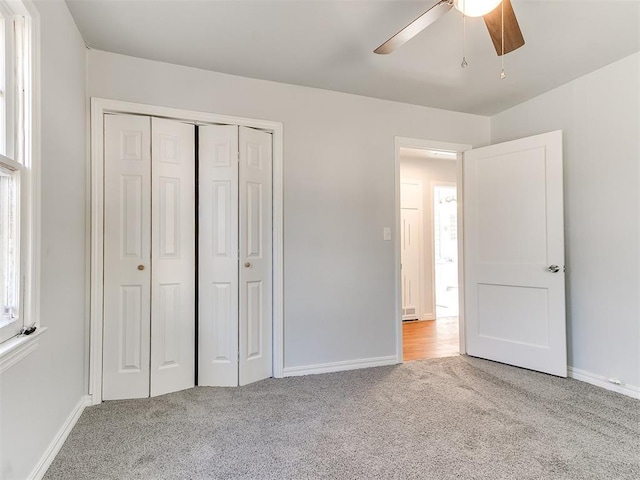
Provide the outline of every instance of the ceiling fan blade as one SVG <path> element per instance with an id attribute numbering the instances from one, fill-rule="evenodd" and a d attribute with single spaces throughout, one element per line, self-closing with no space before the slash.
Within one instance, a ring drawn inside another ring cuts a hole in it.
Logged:
<path id="1" fill-rule="evenodd" d="M 503 0 L 504 6 L 504 54 L 509 53 L 523 46 L 525 42 L 510 0 Z M 500 5 L 483 17 L 497 53 L 499 57 L 503 54 L 502 49 L 502 9 Z"/>
<path id="2" fill-rule="evenodd" d="M 377 48 L 373 53 L 380 54 L 387 54 L 391 53 L 399 47 L 418 34 L 450 10 L 453 6 L 449 0 L 441 0 L 436 4 Z"/>

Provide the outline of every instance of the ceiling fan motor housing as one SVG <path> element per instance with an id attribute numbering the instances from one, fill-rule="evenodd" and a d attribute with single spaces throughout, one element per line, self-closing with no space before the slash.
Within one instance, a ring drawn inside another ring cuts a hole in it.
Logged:
<path id="1" fill-rule="evenodd" d="M 500 4 L 502 0 L 454 0 L 453 3 L 455 8 L 467 16 L 472 17 L 476 17 L 483 16 L 492 11 Z"/>

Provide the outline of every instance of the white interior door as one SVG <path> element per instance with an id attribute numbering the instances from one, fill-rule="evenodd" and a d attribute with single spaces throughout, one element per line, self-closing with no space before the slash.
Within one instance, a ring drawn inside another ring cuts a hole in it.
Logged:
<path id="1" fill-rule="evenodd" d="M 243 385 L 272 376 L 272 142 L 270 133 L 238 126 L 200 126 L 199 131 L 199 373 L 199 385 L 224 386 Z"/>
<path id="2" fill-rule="evenodd" d="M 239 299 L 238 262 L 238 126 L 212 126 L 199 126 L 199 288 L 198 315 L 199 335 L 198 384 L 205 386 L 238 386 L 238 303 Z"/>
<path id="3" fill-rule="evenodd" d="M 132 115 L 105 115 L 104 254 L 103 400 L 150 397 L 194 386 L 195 346 L 195 147 L 194 126 L 175 121 Z"/>
<path id="4" fill-rule="evenodd" d="M 465 306 L 467 353 L 471 355 L 560 376 L 567 375 L 566 341 L 562 158 L 562 131 L 550 133 L 464 152 L 464 216 Z"/>
<path id="5" fill-rule="evenodd" d="M 402 296 L 402 320 L 414 320 L 419 319 L 421 310 L 420 299 L 421 294 L 420 271 L 422 267 L 421 258 L 420 234 L 422 194 L 421 186 L 418 182 L 402 181 L 401 186 L 401 232 Z"/>
<path id="6" fill-rule="evenodd" d="M 243 385 L 272 376 L 272 139 L 270 133 L 243 127 L 239 127 L 239 253 L 240 258 L 239 347 L 239 384 Z"/>
<path id="7" fill-rule="evenodd" d="M 149 397 L 149 378 L 151 286 L 151 173 L 150 142 L 151 121 L 149 117 L 126 115 L 104 115 L 104 202 L 105 206 L 104 225 L 104 318 L 103 341 L 103 400 Z"/>
<path id="8" fill-rule="evenodd" d="M 152 250 L 151 279 L 151 397 L 192 387 L 195 383 L 195 193 L 195 126 L 172 120 L 152 118 L 152 174 L 151 178 L 152 200 L 151 240 Z"/>

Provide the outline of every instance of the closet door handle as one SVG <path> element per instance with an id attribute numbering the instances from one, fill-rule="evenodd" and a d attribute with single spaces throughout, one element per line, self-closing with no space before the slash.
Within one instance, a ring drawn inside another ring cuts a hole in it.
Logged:
<path id="1" fill-rule="evenodd" d="M 145 266 L 141 264 L 137 266 L 137 268 L 139 271 L 143 271 L 145 268 Z"/>
<path id="2" fill-rule="evenodd" d="M 247 268 L 251 267 L 251 263 L 249 262 L 245 262 L 244 266 Z"/>

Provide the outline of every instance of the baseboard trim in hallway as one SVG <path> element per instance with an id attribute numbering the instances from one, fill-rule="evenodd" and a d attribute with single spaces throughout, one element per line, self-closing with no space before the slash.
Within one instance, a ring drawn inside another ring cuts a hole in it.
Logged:
<path id="1" fill-rule="evenodd" d="M 39 480 L 43 478 L 49 467 L 60 450 L 71 431 L 74 427 L 86 407 L 92 404 L 91 395 L 84 395 L 79 401 L 63 424 L 58 432 L 29 476 L 28 480 Z"/>
<path id="2" fill-rule="evenodd" d="M 330 373 L 357 369 L 393 365 L 400 363 L 395 355 L 352 360 L 294 367 L 284 367 L 284 377 L 301 376 L 315 374 Z"/>

